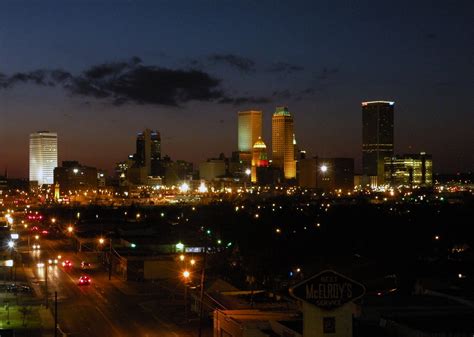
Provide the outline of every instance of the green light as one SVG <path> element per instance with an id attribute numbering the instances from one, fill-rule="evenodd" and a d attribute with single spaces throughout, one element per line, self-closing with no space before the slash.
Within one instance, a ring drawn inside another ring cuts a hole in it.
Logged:
<path id="1" fill-rule="evenodd" d="M 131 248 L 136 248 L 136 244 L 134 243 L 132 243 L 130 244 Z"/>
<path id="2" fill-rule="evenodd" d="M 207 230 L 206 232 L 209 236 L 211 234 L 211 230 Z"/>
<path id="3" fill-rule="evenodd" d="M 232 244 L 232 242 L 229 242 L 227 245 L 227 247 L 230 247 Z"/>
<path id="4" fill-rule="evenodd" d="M 176 244 L 177 251 L 178 250 L 183 250 L 184 248 L 184 244 L 180 242 Z"/>

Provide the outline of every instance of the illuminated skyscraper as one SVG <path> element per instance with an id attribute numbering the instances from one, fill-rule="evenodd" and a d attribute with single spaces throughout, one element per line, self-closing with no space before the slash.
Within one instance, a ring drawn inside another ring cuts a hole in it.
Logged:
<path id="1" fill-rule="evenodd" d="M 252 148 L 255 143 L 262 135 L 262 111 L 252 110 L 247 111 L 242 111 L 238 112 L 238 150 L 241 152 L 252 152 Z"/>
<path id="2" fill-rule="evenodd" d="M 362 102 L 362 115 L 363 129 L 362 142 L 363 144 L 362 153 L 363 176 L 378 176 L 378 184 L 383 183 L 384 171 L 384 157 L 393 157 L 394 147 L 394 102 L 388 101 L 373 101 L 369 102 Z"/>
<path id="3" fill-rule="evenodd" d="M 294 152 L 295 147 L 293 142 L 294 138 L 294 124 L 293 119 L 287 107 L 277 107 L 275 112 L 272 117 L 272 164 L 283 171 L 285 179 L 291 179 L 296 178 L 296 164 Z"/>
<path id="4" fill-rule="evenodd" d="M 45 131 L 40 131 L 35 133 L 30 134 L 29 151 L 29 178 L 30 182 L 36 182 L 40 185 L 49 184 L 54 184 L 54 168 L 57 167 L 58 159 L 57 137 L 57 133 Z"/>
<path id="5" fill-rule="evenodd" d="M 252 150 L 251 174 L 251 179 L 252 183 L 256 183 L 257 181 L 257 168 L 262 167 L 268 167 L 269 162 L 268 161 L 266 146 L 260 136 L 259 138 L 255 143 Z"/>

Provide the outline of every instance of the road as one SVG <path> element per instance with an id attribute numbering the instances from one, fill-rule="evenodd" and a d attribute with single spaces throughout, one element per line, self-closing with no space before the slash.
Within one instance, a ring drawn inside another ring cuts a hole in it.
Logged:
<path id="1" fill-rule="evenodd" d="M 170 296 L 155 290 L 152 295 L 133 293 L 133 289 L 125 282 L 114 278 L 109 282 L 107 270 L 98 264 L 93 264 L 92 269 L 84 271 L 79 266 L 84 253 L 76 253 L 71 251 L 69 243 L 66 239 L 49 240 L 41 238 L 41 252 L 30 252 L 31 261 L 35 267 L 37 261 L 44 261 L 46 257 L 55 257 L 60 254 L 63 260 L 68 259 L 73 262 L 73 267 L 69 269 L 59 266 L 49 266 L 48 271 L 48 287 L 50 298 L 49 305 L 53 306 L 54 291 L 58 293 L 58 320 L 60 328 L 70 336 L 80 336 L 101 337 L 105 336 L 116 337 L 153 337 L 157 336 L 164 337 L 193 336 L 186 329 L 163 319 L 155 312 L 148 310 L 145 304 L 151 301 L 159 301 Z M 33 269 L 44 290 L 45 280 L 45 268 L 34 267 Z M 92 280 L 91 285 L 79 286 L 77 281 L 81 275 L 89 275 Z M 101 253 L 87 253 L 92 256 Z"/>

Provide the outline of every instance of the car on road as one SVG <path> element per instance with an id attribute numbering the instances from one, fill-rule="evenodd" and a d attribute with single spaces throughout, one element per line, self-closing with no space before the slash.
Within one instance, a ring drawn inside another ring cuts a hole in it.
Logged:
<path id="1" fill-rule="evenodd" d="M 77 284 L 82 285 L 89 285 L 91 282 L 90 277 L 85 275 L 84 275 L 79 278 L 79 283 Z"/>
<path id="2" fill-rule="evenodd" d="M 72 266 L 72 262 L 69 260 L 65 260 L 62 262 L 62 266 L 66 268 L 71 268 Z"/>
<path id="3" fill-rule="evenodd" d="M 86 261 L 82 261 L 81 264 L 81 268 L 84 269 L 90 269 L 91 267 L 91 263 Z"/>
<path id="4" fill-rule="evenodd" d="M 40 249 L 40 245 L 38 244 L 33 244 L 32 246 L 33 250 L 39 250 Z"/>
<path id="5" fill-rule="evenodd" d="M 48 265 L 56 265 L 58 264 L 58 260 L 56 259 L 49 259 L 48 261 Z"/>

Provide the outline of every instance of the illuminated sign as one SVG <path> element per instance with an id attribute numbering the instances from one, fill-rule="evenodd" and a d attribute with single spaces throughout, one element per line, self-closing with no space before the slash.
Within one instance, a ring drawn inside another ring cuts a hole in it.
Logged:
<path id="1" fill-rule="evenodd" d="M 331 310 L 339 307 L 347 303 L 355 300 L 361 297 L 365 294 L 365 287 L 361 284 L 342 275 L 332 270 L 326 270 L 290 288 L 290 294 L 296 298 L 314 305 L 322 309 Z"/>
<path id="2" fill-rule="evenodd" d="M 19 239 L 19 234 L 15 233 L 11 233 L 11 239 L 15 240 Z"/>
<path id="3" fill-rule="evenodd" d="M 204 252 L 204 247 L 186 247 L 185 250 L 186 253 L 199 253 Z"/>

